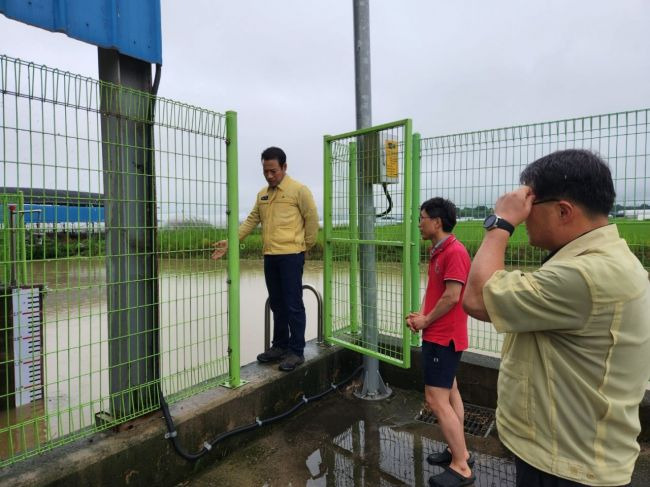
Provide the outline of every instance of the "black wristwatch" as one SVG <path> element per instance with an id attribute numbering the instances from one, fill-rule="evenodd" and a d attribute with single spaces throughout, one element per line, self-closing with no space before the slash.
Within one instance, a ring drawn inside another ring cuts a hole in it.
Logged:
<path id="1" fill-rule="evenodd" d="M 489 231 L 498 228 L 505 230 L 509 232 L 510 236 L 514 233 L 515 227 L 511 223 L 495 214 L 492 214 L 485 218 L 483 225 L 486 230 Z"/>

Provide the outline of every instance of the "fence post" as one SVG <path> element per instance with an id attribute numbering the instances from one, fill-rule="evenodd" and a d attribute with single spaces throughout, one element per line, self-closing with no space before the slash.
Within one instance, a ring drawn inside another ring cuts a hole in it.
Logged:
<path id="1" fill-rule="evenodd" d="M 353 334 L 359 334 L 358 309 L 358 303 L 359 249 L 359 245 L 355 240 L 359 240 L 358 219 L 358 182 L 357 153 L 357 144 L 352 141 L 349 145 L 349 229 L 350 239 L 356 242 L 351 243 L 350 266 L 349 278 L 350 280 L 350 332 Z"/>
<path id="2" fill-rule="evenodd" d="M 411 250 L 411 311 L 420 311 L 420 271 L 419 267 L 420 257 L 420 248 L 421 238 L 418 227 L 420 202 L 420 161 L 421 137 L 419 133 L 413 134 L 412 155 L 412 200 L 411 229 L 412 233 Z M 420 333 L 411 333 L 411 346 L 417 347 L 420 346 Z"/>
<path id="3" fill-rule="evenodd" d="M 112 417 L 119 419 L 140 413 L 158 406 L 159 352 L 158 274 L 155 243 L 157 222 L 153 144 L 153 103 L 149 92 L 151 88 L 151 64 L 121 54 L 114 50 L 98 48 L 100 87 L 100 97 L 104 199 L 106 223 L 106 255 L 110 392 Z"/>
<path id="4" fill-rule="evenodd" d="M 332 337 L 332 278 L 333 272 L 332 268 L 333 252 L 331 239 L 332 237 L 332 203 L 331 199 L 332 189 L 332 172 L 331 149 L 331 142 L 326 134 L 324 137 L 324 157 L 323 155 L 324 165 L 323 171 L 324 177 L 324 194 L 323 205 L 324 209 L 323 220 L 324 246 L 323 250 L 324 256 L 324 269 L 323 284 L 324 306 L 324 335 L 326 340 Z"/>
<path id="5" fill-rule="evenodd" d="M 0 210 L 2 213 L 2 236 L 0 240 L 1 247 L 0 252 L 0 267 L 2 272 L 0 284 L 9 285 L 11 278 L 11 247 L 10 249 L 11 236 L 9 220 L 8 195 L 0 195 Z"/>
<path id="6" fill-rule="evenodd" d="M 414 173 L 412 164 L 413 160 L 413 148 L 412 121 L 407 118 L 404 128 L 404 151 L 403 158 L 404 172 L 403 181 L 404 193 L 403 202 L 404 210 L 403 212 L 404 226 L 410 225 L 410 227 L 404 229 L 403 235 L 404 245 L 402 253 L 402 269 L 411 271 L 409 276 L 409 272 L 403 272 L 402 281 L 403 294 L 402 295 L 402 308 L 405 312 L 410 309 L 414 294 L 419 294 L 413 287 L 413 267 L 412 263 L 413 251 L 412 245 L 414 233 L 412 224 L 413 220 L 413 216 L 416 212 L 415 207 L 411 204 L 416 198 L 413 185 Z M 404 353 L 403 363 L 406 368 L 410 367 L 411 355 L 410 349 L 412 340 L 403 315 L 402 320 L 402 326 L 405 330 L 403 334 L 402 346 Z"/>
<path id="7" fill-rule="evenodd" d="M 226 111 L 226 133 L 227 201 L 228 257 L 227 261 L 228 283 L 228 304 L 229 376 L 228 387 L 236 387 L 242 385 L 240 374 L 240 278 L 238 229 L 239 225 L 238 192 L 238 161 L 237 128 L 237 113 L 233 111 Z"/>

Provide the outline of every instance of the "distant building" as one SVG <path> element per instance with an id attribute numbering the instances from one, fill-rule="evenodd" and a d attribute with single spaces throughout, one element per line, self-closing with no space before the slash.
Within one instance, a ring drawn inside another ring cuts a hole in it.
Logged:
<path id="1" fill-rule="evenodd" d="M 631 209 L 627 210 L 623 210 L 622 212 L 618 212 L 618 215 L 622 214 L 623 217 L 637 220 L 650 220 L 650 209 Z"/>
<path id="2" fill-rule="evenodd" d="M 62 190 L 34 188 L 6 188 L 0 188 L 0 194 L 8 196 L 11 202 L 11 195 L 16 195 L 21 192 L 24 199 L 24 220 L 26 228 L 38 229 L 44 232 L 70 230 L 83 233 L 97 231 L 103 231 L 105 219 L 103 200 L 103 194 Z M 0 226 L 3 225 L 3 212 L 0 210 Z"/>

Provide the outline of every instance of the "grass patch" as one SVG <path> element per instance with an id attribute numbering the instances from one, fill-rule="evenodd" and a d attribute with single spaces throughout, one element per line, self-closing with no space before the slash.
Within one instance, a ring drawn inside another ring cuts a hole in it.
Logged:
<path id="1" fill-rule="evenodd" d="M 40 235 L 31 230 L 26 230 L 26 248 L 27 260 L 51 259 L 75 257 L 93 257 L 105 255 L 106 240 L 104 233 L 81 234 L 62 232 Z M 227 231 L 208 224 L 190 222 L 186 224 L 177 224 L 159 228 L 157 236 L 157 251 L 161 256 L 208 258 L 212 250 L 212 243 L 227 238 Z M 627 219 L 617 219 L 612 221 L 617 224 L 621 237 L 625 239 L 633 252 L 645 267 L 650 267 L 650 221 L 638 221 Z M 525 225 L 520 225 L 510 240 L 506 256 L 506 264 L 516 266 L 537 266 L 547 252 L 529 246 Z M 484 234 L 482 221 L 460 221 L 453 231 L 473 257 L 480 245 Z M 260 259 L 264 253 L 261 233 L 258 227 L 240 245 L 240 258 L 245 259 Z M 403 224 L 395 224 L 375 227 L 375 239 L 382 240 L 400 241 L 403 230 Z M 377 247 L 377 260 L 387 262 L 401 262 L 402 247 L 381 246 Z M 311 260 L 323 260 L 323 232 L 321 228 L 318 234 L 317 243 L 308 253 L 307 258 Z M 351 250 L 351 245 L 346 243 L 337 243 L 334 248 L 335 254 L 344 260 Z M 346 238 L 350 235 L 347 227 L 340 226 L 333 229 L 333 237 Z M 422 254 L 421 260 L 425 261 L 429 242 L 421 242 Z M 0 232 L 0 245 L 2 245 L 5 232 Z"/>

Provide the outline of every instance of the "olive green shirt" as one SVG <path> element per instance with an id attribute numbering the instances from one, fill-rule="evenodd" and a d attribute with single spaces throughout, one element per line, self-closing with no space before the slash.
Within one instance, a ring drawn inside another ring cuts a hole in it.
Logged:
<path id="1" fill-rule="evenodd" d="M 260 222 L 262 225 L 263 253 L 269 255 L 290 254 L 303 252 L 310 249 L 316 242 L 319 227 L 317 209 L 312 194 L 306 186 L 285 175 L 279 185 L 274 188 L 267 186 L 258 193 L 254 207 L 239 229 L 239 240 L 244 239 Z"/>
<path id="2" fill-rule="evenodd" d="M 629 484 L 639 450 L 637 438 L 640 432 L 639 407 L 650 378 L 650 285 L 647 272 L 618 233 L 616 225 L 607 225 L 579 237 L 563 247 L 537 270 L 532 272 L 514 271 L 497 271 L 484 286 L 483 295 L 487 310 L 497 331 L 507 333 L 503 346 L 498 385 L 497 426 L 501 440 L 512 452 L 529 464 L 552 475 L 595 486 Z"/>

